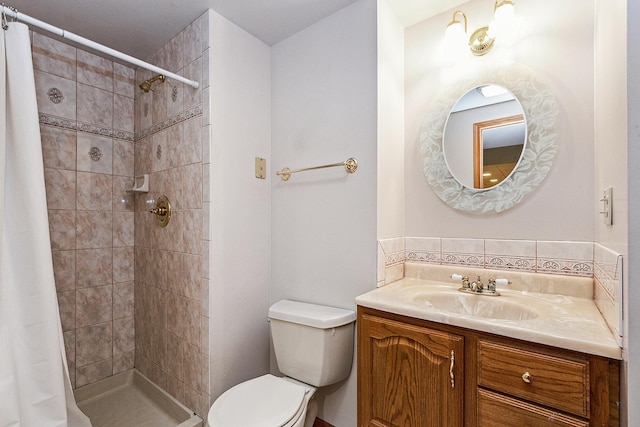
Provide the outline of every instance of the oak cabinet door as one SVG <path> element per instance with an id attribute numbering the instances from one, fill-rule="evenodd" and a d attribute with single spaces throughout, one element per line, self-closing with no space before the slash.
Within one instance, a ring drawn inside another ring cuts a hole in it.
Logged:
<path id="1" fill-rule="evenodd" d="M 464 372 L 464 340 L 461 336 L 366 314 L 360 317 L 358 328 L 358 421 L 359 427 L 459 427 L 463 426 Z"/>

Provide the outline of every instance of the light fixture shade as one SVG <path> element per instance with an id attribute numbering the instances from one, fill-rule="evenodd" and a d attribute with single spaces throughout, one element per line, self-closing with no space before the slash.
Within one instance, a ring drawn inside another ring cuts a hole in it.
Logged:
<path id="1" fill-rule="evenodd" d="M 447 26 L 445 34 L 445 38 L 449 43 L 449 41 L 454 42 L 460 42 L 458 41 L 466 42 L 466 33 L 463 27 L 463 24 L 459 21 L 453 21 Z"/>
<path id="2" fill-rule="evenodd" d="M 489 27 L 489 35 L 494 38 L 499 37 L 506 37 L 511 33 L 515 22 L 515 14 L 513 1 L 505 0 L 499 3 L 497 1 L 494 14 L 494 18 Z"/>
<path id="3" fill-rule="evenodd" d="M 445 37 L 445 48 L 450 53 L 454 53 L 461 50 L 467 46 L 467 36 L 466 32 L 467 28 L 467 19 L 465 14 L 460 11 L 455 11 L 451 21 L 446 28 Z"/>

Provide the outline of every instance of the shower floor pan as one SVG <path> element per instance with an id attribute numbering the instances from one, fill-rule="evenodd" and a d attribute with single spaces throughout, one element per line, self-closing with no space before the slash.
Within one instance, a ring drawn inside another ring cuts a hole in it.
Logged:
<path id="1" fill-rule="evenodd" d="M 91 420 L 93 427 L 203 427 L 203 420 L 136 370 L 132 369 L 95 383 L 78 388 L 74 392 L 78 406 Z"/>

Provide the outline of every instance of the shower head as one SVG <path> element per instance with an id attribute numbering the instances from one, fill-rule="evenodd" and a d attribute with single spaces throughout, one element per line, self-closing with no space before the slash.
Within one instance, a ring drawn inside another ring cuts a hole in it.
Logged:
<path id="1" fill-rule="evenodd" d="M 151 89 L 152 83 L 153 83 L 158 80 L 160 80 L 160 82 L 164 82 L 166 78 L 164 75 L 159 74 L 145 81 L 139 85 L 140 89 L 148 93 Z"/>

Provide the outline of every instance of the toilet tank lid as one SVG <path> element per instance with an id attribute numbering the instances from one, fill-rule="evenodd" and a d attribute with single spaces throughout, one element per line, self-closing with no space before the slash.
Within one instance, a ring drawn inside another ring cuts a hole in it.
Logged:
<path id="1" fill-rule="evenodd" d="M 322 329 L 327 329 L 342 326 L 355 321 L 357 315 L 354 311 L 339 308 L 287 300 L 281 300 L 272 305 L 269 310 L 269 319 L 273 319 L 295 323 Z"/>

